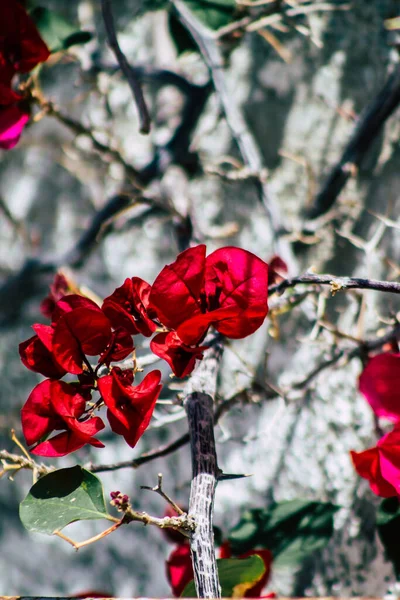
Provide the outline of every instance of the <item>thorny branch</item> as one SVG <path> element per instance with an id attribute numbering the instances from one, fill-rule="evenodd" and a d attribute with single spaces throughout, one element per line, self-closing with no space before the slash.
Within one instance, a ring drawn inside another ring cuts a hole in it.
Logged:
<path id="1" fill-rule="evenodd" d="M 217 598 L 221 596 L 215 552 L 213 525 L 213 512 L 215 492 L 219 474 L 214 435 L 213 405 L 216 392 L 216 386 L 217 376 L 222 355 L 222 346 L 215 345 L 206 351 L 203 361 L 199 364 L 189 380 L 186 389 L 184 404 L 188 417 L 192 463 L 192 477 L 189 507 L 189 515 L 194 519 L 196 526 L 190 537 L 190 543 L 196 591 L 199 598 Z"/>
<path id="2" fill-rule="evenodd" d="M 129 83 L 138 110 L 140 125 L 140 132 L 146 134 L 150 132 L 150 117 L 141 86 L 136 76 L 135 72 L 131 67 L 126 58 L 119 45 L 115 29 L 111 6 L 111 0 L 101 0 L 102 12 L 104 22 L 109 44 L 117 59 L 122 71 Z"/>
<path id="3" fill-rule="evenodd" d="M 306 273 L 300 276 L 286 279 L 278 284 L 270 286 L 269 291 L 269 295 L 282 292 L 287 289 L 295 286 L 299 284 L 305 284 L 328 285 L 331 287 L 331 291 L 333 295 L 339 291 L 354 289 L 363 289 L 400 294 L 400 283 L 396 282 L 382 281 L 370 279 L 343 277 L 339 277 L 328 274 L 326 275 L 317 275 L 310 273 Z"/>

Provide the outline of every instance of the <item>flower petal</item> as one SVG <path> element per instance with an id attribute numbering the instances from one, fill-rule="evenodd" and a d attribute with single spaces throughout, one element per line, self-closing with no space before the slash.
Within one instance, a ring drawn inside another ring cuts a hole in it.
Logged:
<path id="1" fill-rule="evenodd" d="M 67 372 L 75 374 L 83 373 L 83 361 L 84 355 L 94 356 L 99 355 L 106 349 L 112 338 L 112 334 L 110 322 L 100 309 L 84 308 L 78 308 L 61 316 L 56 323 L 53 340 L 53 352 L 56 360 Z"/>
<path id="2" fill-rule="evenodd" d="M 167 333 L 160 333 L 153 338 L 150 344 L 151 351 L 157 356 L 167 361 L 175 375 L 181 378 L 185 377 L 193 371 L 197 359 L 201 360 L 203 357 L 203 351 L 208 347 L 190 347 L 181 340 L 176 332 L 169 332 Z"/>
<path id="3" fill-rule="evenodd" d="M 384 353 L 371 358 L 367 365 L 361 374 L 359 380 L 359 389 L 369 403 L 375 414 L 379 417 L 384 417 L 395 422 L 400 420 L 400 354 L 388 353 Z"/>
<path id="4" fill-rule="evenodd" d="M 161 322 L 168 327 L 175 329 L 183 322 L 200 312 L 200 295 L 204 282 L 206 245 L 200 245 L 189 249 L 179 254 L 175 262 L 165 267 L 157 277 L 152 287 L 150 297 L 150 303 L 154 307 Z"/>

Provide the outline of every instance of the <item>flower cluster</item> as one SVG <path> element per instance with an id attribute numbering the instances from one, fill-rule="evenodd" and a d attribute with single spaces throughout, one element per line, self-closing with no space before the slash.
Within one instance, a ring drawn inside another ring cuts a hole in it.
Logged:
<path id="1" fill-rule="evenodd" d="M 369 481 L 370 487 L 375 494 L 384 497 L 400 496 L 400 353 L 385 353 L 375 356 L 370 360 L 360 376 L 359 385 L 360 390 L 370 405 L 377 417 L 382 417 L 394 423 L 393 429 L 379 440 L 376 446 L 361 452 L 351 452 L 352 461 L 358 474 Z"/>
<path id="2" fill-rule="evenodd" d="M 12 81 L 15 75 L 28 73 L 38 64 L 47 60 L 50 54 L 49 50 L 40 36 L 34 23 L 18 0 L 7 0 L 0 3 L 0 148 L 11 149 L 17 144 L 23 129 L 29 119 L 29 101 L 20 93 L 15 92 L 12 86 Z"/>
<path id="3" fill-rule="evenodd" d="M 152 286 L 138 277 L 129 278 L 104 301 L 101 307 L 87 297 L 79 295 L 64 276 L 58 276 L 41 308 L 52 321 L 49 325 L 37 324 L 33 326 L 34 336 L 19 345 L 20 355 L 24 366 L 48 378 L 34 388 L 22 410 L 22 427 L 27 442 L 34 454 L 45 456 L 62 456 L 89 444 L 96 447 L 104 446 L 96 436 L 105 426 L 103 420 L 94 414 L 104 405 L 107 410 L 107 419 L 113 432 L 123 436 L 129 446 L 134 447 L 148 426 L 161 388 L 161 373 L 157 370 L 149 372 L 138 385 L 133 385 L 136 370 L 117 365 L 135 351 L 134 336 L 153 337 L 149 345 L 154 354 L 167 361 L 176 377 L 184 377 L 191 373 L 206 348 L 202 343 L 211 325 L 224 336 L 236 339 L 252 334 L 263 322 L 267 314 L 268 266 L 261 259 L 242 249 L 230 247 L 220 249 L 206 257 L 206 247 L 201 245 L 182 252 L 175 262 L 163 269 Z"/>

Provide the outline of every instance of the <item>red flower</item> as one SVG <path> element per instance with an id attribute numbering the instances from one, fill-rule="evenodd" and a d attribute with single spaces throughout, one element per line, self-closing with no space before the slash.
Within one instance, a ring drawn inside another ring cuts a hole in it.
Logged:
<path id="1" fill-rule="evenodd" d="M 0 149 L 11 149 L 16 145 L 29 118 L 29 108 L 22 96 L 14 92 L 11 86 L 13 76 L 17 73 L 26 73 L 33 69 L 38 63 L 46 61 L 50 53 L 46 45 L 40 36 L 34 23 L 25 10 L 17 0 L 4 0 L 0 4 Z"/>
<path id="2" fill-rule="evenodd" d="M 93 437 L 104 428 L 104 422 L 98 417 L 92 417 L 85 420 L 81 420 L 85 412 L 86 400 L 82 395 L 78 393 L 76 385 L 58 381 L 46 380 L 34 388 L 21 412 L 21 417 L 23 432 L 26 440 L 29 445 L 36 443 L 44 436 L 55 430 L 62 429 L 66 430 L 52 438 L 39 444 L 32 450 L 33 454 L 52 457 L 63 456 L 83 447 L 86 443 L 98 447 L 104 447 L 103 443 Z"/>
<path id="3" fill-rule="evenodd" d="M 190 552 L 189 544 L 182 544 L 175 549 L 171 554 L 166 564 L 167 577 L 172 589 L 173 594 L 175 597 L 179 597 L 188 583 L 193 580 L 194 576 Z"/>
<path id="4" fill-rule="evenodd" d="M 59 300 L 57 302 L 52 314 L 52 319 L 53 323 L 57 322 L 61 316 L 78 308 L 86 308 L 96 310 L 100 310 L 99 306 L 94 302 L 85 296 L 78 294 L 69 294 L 64 296 Z"/>
<path id="5" fill-rule="evenodd" d="M 0 148 L 7 150 L 12 149 L 18 142 L 25 126 L 29 120 L 29 113 L 23 110 L 18 103 L 7 106 L 0 106 Z"/>
<path id="6" fill-rule="evenodd" d="M 112 334 L 111 325 L 106 316 L 102 313 L 101 309 L 96 306 L 96 308 L 77 308 L 66 313 L 59 318 L 55 324 L 53 340 L 53 353 L 56 360 L 67 372 L 75 374 L 83 373 L 84 355 L 95 356 L 100 355 L 107 347 L 112 339 Z"/>
<path id="7" fill-rule="evenodd" d="M 371 359 L 363 371 L 359 379 L 359 389 L 366 399 L 378 417 L 384 417 L 395 422 L 400 420 L 400 354 L 388 353 L 375 356 Z"/>
<path id="8" fill-rule="evenodd" d="M 176 332 L 165 332 L 157 334 L 150 343 L 150 349 L 154 354 L 167 361 L 175 375 L 181 378 L 190 374 L 193 370 L 197 359 L 203 359 L 203 351 L 208 348 L 205 346 L 197 347 L 190 347 L 182 342 Z"/>
<path id="9" fill-rule="evenodd" d="M 0 69 L 10 68 L 15 72 L 26 73 L 30 71 L 40 62 L 45 62 L 51 53 L 40 36 L 35 24 L 25 10 L 17 0 L 3 0 L 0 4 Z"/>
<path id="10" fill-rule="evenodd" d="M 134 343 L 131 334 L 122 328 L 117 328 L 112 334 L 111 342 L 100 356 L 99 364 L 103 364 L 110 365 L 111 362 L 117 362 L 122 360 L 134 351 Z"/>
<path id="11" fill-rule="evenodd" d="M 52 342 L 54 330 L 51 326 L 37 324 L 33 326 L 36 335 L 19 344 L 19 352 L 22 363 L 29 369 L 52 379 L 58 379 L 67 373 L 56 361 L 52 353 Z"/>
<path id="12" fill-rule="evenodd" d="M 32 391 L 21 411 L 21 417 L 23 433 L 25 437 L 27 444 L 31 445 L 37 442 L 44 436 L 50 433 L 54 430 L 62 427 L 63 421 L 56 412 L 51 401 L 51 380 L 48 379 L 38 384 Z"/>
<path id="13" fill-rule="evenodd" d="M 372 491 L 379 496 L 386 497 L 390 497 L 400 495 L 400 427 L 398 426 L 384 436 L 378 441 L 377 446 L 366 450 L 362 452 L 357 452 L 351 451 L 351 456 L 355 469 L 360 476 L 368 480 Z"/>
<path id="14" fill-rule="evenodd" d="M 253 555 L 258 555 L 264 561 L 265 571 L 261 578 L 250 588 L 245 591 L 244 597 L 253 598 L 259 597 L 262 590 L 265 586 L 270 578 L 272 558 L 272 553 L 267 549 L 253 549 L 242 554 L 237 558 L 246 558 Z M 231 558 L 232 554 L 229 542 L 224 542 L 220 548 L 220 558 Z M 265 597 L 275 597 L 270 595 L 269 595 Z"/>
<path id="15" fill-rule="evenodd" d="M 130 447 L 134 447 L 148 426 L 158 397 L 162 386 L 160 385 L 161 373 L 157 370 L 149 372 L 138 386 L 132 386 L 133 376 L 132 371 L 123 371 L 116 366 L 110 374 L 100 378 L 98 382 L 98 387 L 105 404 L 108 408 L 107 415 L 112 430 L 116 433 L 123 436 Z"/>
<path id="16" fill-rule="evenodd" d="M 206 258 L 206 248 L 204 244 L 182 252 L 174 263 L 165 267 L 157 277 L 152 287 L 150 301 L 162 323 L 168 327 L 175 330 L 184 343 L 191 345 L 199 343 L 211 324 L 222 334 L 235 339 L 243 338 L 252 333 L 263 323 L 268 311 L 267 301 L 268 285 L 268 265 L 251 253 L 241 249 L 231 247 L 223 248 L 214 252 Z"/>
<path id="17" fill-rule="evenodd" d="M 115 328 L 120 327 L 124 328 L 133 335 L 140 333 L 145 336 L 149 336 L 156 330 L 157 326 L 152 320 L 151 316 L 155 316 L 154 311 L 149 313 L 149 299 L 151 287 L 147 282 L 138 277 L 134 277 L 130 279 L 127 278 L 122 286 L 118 288 L 108 297 L 103 302 L 102 309 L 109 319 Z"/>

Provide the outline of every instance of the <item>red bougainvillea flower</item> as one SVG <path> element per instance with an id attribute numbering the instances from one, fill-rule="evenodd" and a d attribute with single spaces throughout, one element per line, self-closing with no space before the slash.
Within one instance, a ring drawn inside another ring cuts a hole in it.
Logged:
<path id="1" fill-rule="evenodd" d="M 116 433 L 123 436 L 130 447 L 134 447 L 148 426 L 158 397 L 162 386 L 160 385 L 161 373 L 157 369 L 148 373 L 139 385 L 133 387 L 133 373 L 127 370 L 123 371 L 115 366 L 110 374 L 100 378 L 98 382 L 99 391 L 108 409 L 107 416 L 112 430 Z"/>
<path id="2" fill-rule="evenodd" d="M 49 50 L 40 35 L 33 21 L 21 4 L 16 0 L 5 0 L 0 3 L 0 69 L 5 68 L 12 68 L 15 72 L 26 73 L 32 70 L 38 63 L 46 61 L 50 54 Z"/>
<path id="3" fill-rule="evenodd" d="M 188 583 L 193 580 L 194 576 L 190 552 L 190 548 L 188 543 L 179 545 L 170 555 L 166 563 L 166 569 L 167 577 L 172 589 L 173 594 L 175 597 L 179 597 Z"/>
<path id="4" fill-rule="evenodd" d="M 40 36 L 34 23 L 20 3 L 16 0 L 6 0 L 0 3 L 0 148 L 8 150 L 16 145 L 29 118 L 29 109 L 23 97 L 15 93 L 11 86 L 13 76 L 17 73 L 26 73 L 33 69 L 38 63 L 46 61 L 50 54 L 49 50 Z"/>
<path id="5" fill-rule="evenodd" d="M 263 323 L 268 311 L 267 301 L 268 285 L 268 265 L 253 254 L 240 248 L 228 247 L 217 250 L 206 258 L 206 245 L 200 245 L 182 252 L 174 263 L 165 267 L 157 277 L 151 289 L 150 301 L 157 313 L 159 320 L 170 329 L 174 329 L 185 344 L 192 345 L 198 343 L 212 324 L 221 334 L 234 339 L 239 339 L 251 334 Z"/>
<path id="6" fill-rule="evenodd" d="M 37 324 L 33 326 L 36 335 L 19 344 L 19 352 L 22 363 L 29 369 L 52 379 L 58 379 L 67 373 L 56 361 L 52 353 L 52 344 L 54 329 L 50 326 Z"/>
<path id="7" fill-rule="evenodd" d="M 9 106 L 0 106 L 0 148 L 7 150 L 12 149 L 18 142 L 25 126 L 29 120 L 29 114 L 22 109 L 19 104 L 16 103 Z"/>
<path id="8" fill-rule="evenodd" d="M 121 361 L 134 351 L 134 343 L 131 334 L 122 328 L 120 327 L 113 332 L 111 340 L 109 344 L 101 355 L 100 354 L 99 364 L 103 364 L 110 365 L 111 362 L 116 362 Z"/>
<path id="9" fill-rule="evenodd" d="M 378 417 L 383 417 L 395 422 L 400 420 L 400 354 L 388 353 L 384 353 L 371 358 L 361 375 L 359 379 L 359 389 L 366 399 Z"/>
<path id="10" fill-rule="evenodd" d="M 152 340 L 150 344 L 151 351 L 157 356 L 167 361 L 175 375 L 181 378 L 190 374 L 193 370 L 197 359 L 203 359 L 203 351 L 208 347 L 202 346 L 190 347 L 182 342 L 175 331 L 158 333 Z"/>
<path id="11" fill-rule="evenodd" d="M 245 552 L 238 557 L 241 558 L 246 558 L 253 555 L 258 555 L 264 561 L 265 571 L 261 578 L 251 587 L 244 591 L 243 597 L 253 598 L 260 597 L 260 593 L 267 583 L 270 577 L 272 560 L 272 553 L 267 549 L 256 549 Z M 229 542 L 224 542 L 220 548 L 220 558 L 231 558 L 232 554 Z M 265 596 L 274 598 L 275 594 Z"/>
<path id="12" fill-rule="evenodd" d="M 52 349 L 54 357 L 60 366 L 64 368 L 67 372 L 74 374 L 78 374 L 83 372 L 84 359 L 85 355 L 92 356 L 100 355 L 105 350 L 112 340 L 112 334 L 111 325 L 108 319 L 103 313 L 99 307 L 94 308 L 77 308 L 61 316 L 57 321 L 54 328 L 53 343 Z"/>
<path id="13" fill-rule="evenodd" d="M 21 412 L 22 429 L 26 440 L 29 445 L 36 443 L 44 436 L 55 430 L 66 430 L 56 436 L 38 444 L 31 452 L 36 455 L 53 457 L 66 455 L 88 444 L 98 447 L 104 447 L 103 443 L 93 437 L 104 428 L 104 422 L 98 417 L 93 417 L 83 420 L 87 400 L 79 393 L 76 385 L 52 380 L 45 380 L 34 388 L 30 395 Z"/>
<path id="14" fill-rule="evenodd" d="M 114 327 L 121 327 L 133 335 L 140 333 L 145 336 L 149 336 L 156 330 L 157 326 L 153 321 L 151 317 L 156 317 L 154 311 L 149 310 L 149 299 L 151 286 L 146 282 L 137 276 L 132 278 L 127 278 L 122 286 L 118 288 L 108 297 L 103 302 L 102 309 L 109 319 Z"/>
<path id="15" fill-rule="evenodd" d="M 357 452 L 351 451 L 351 456 L 355 469 L 360 476 L 368 480 L 372 491 L 379 496 L 386 497 L 390 497 L 400 495 L 400 427 L 396 425 L 393 430 L 384 436 L 378 441 L 377 446 L 366 450 L 362 452 Z"/>

